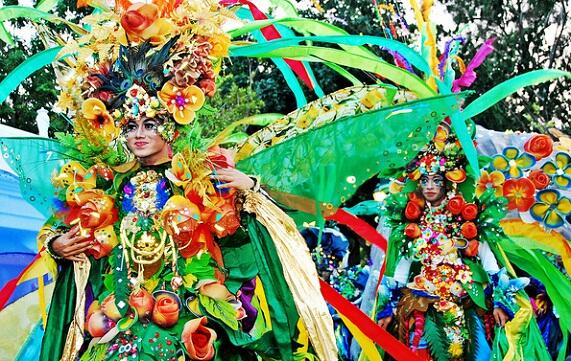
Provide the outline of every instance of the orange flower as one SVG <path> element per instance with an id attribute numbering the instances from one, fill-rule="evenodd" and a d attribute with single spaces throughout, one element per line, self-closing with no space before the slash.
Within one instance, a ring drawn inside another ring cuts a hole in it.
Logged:
<path id="1" fill-rule="evenodd" d="M 107 110 L 105 104 L 100 99 L 94 98 L 90 98 L 82 103 L 81 112 L 83 116 L 98 133 L 105 138 L 108 142 L 114 139 L 119 133 L 112 117 Z"/>
<path id="2" fill-rule="evenodd" d="M 475 203 L 470 203 L 465 205 L 462 211 L 462 218 L 467 221 L 470 221 L 475 220 L 478 214 L 478 208 Z"/>
<path id="3" fill-rule="evenodd" d="M 528 139 L 524 145 L 524 150 L 534 156 L 538 160 L 548 157 L 552 153 L 553 149 L 553 140 L 547 135 L 541 134 L 537 134 Z"/>
<path id="4" fill-rule="evenodd" d="M 409 201 L 405 209 L 405 218 L 411 221 L 415 221 L 419 219 L 421 215 L 422 212 L 420 207 L 415 203 L 411 201 Z"/>
<path id="5" fill-rule="evenodd" d="M 528 177 L 532 182 L 536 188 L 537 189 L 539 190 L 544 189 L 550 184 L 551 180 L 551 178 L 540 169 L 536 169 L 536 170 L 531 171 Z"/>
<path id="6" fill-rule="evenodd" d="M 461 232 L 464 237 L 469 240 L 475 238 L 478 234 L 477 226 L 472 222 L 465 222 L 461 227 Z"/>
<path id="7" fill-rule="evenodd" d="M 129 305 L 135 309 L 137 313 L 139 318 L 148 317 L 151 313 L 154 307 L 155 300 L 150 293 L 143 288 L 141 288 L 137 291 L 134 291 L 130 294 L 129 299 Z"/>
<path id="8" fill-rule="evenodd" d="M 423 208 L 425 205 L 425 201 L 423 197 L 418 195 L 416 192 L 410 192 L 408 195 L 409 200 L 412 202 L 416 203 L 419 207 Z"/>
<path id="9" fill-rule="evenodd" d="M 219 239 L 229 235 L 234 234 L 236 230 L 240 227 L 240 220 L 234 204 L 234 197 L 227 198 L 216 196 L 211 196 L 210 199 L 214 207 L 208 215 L 207 221 L 210 231 L 215 234 Z"/>
<path id="10" fill-rule="evenodd" d="M 505 177 L 503 173 L 499 171 L 494 171 L 490 173 L 483 170 L 477 184 L 476 183 L 475 196 L 479 197 L 488 189 L 494 189 L 496 197 L 501 197 L 503 194 L 503 185 L 505 181 Z"/>
<path id="11" fill-rule="evenodd" d="M 518 209 L 520 212 L 524 212 L 528 211 L 535 201 L 534 196 L 536 190 L 533 182 L 526 178 L 521 178 L 519 179 L 510 179 L 504 183 L 503 190 L 504 195 L 508 200 L 508 210 Z"/>
<path id="12" fill-rule="evenodd" d="M 458 195 L 459 196 L 455 196 L 448 201 L 447 208 L 453 215 L 460 215 L 465 205 L 465 202 L 462 196 Z"/>
<path id="13" fill-rule="evenodd" d="M 213 79 L 204 79 L 200 80 L 198 84 L 199 86 L 206 96 L 213 97 L 216 91 L 216 85 Z"/>
<path id="14" fill-rule="evenodd" d="M 93 234 L 94 239 L 94 243 L 91 248 L 87 252 L 88 254 L 93 255 L 95 259 L 99 259 L 110 254 L 112 250 L 119 242 L 116 234 L 113 225 L 108 225 L 108 226 L 95 230 Z"/>
<path id="15" fill-rule="evenodd" d="M 146 30 L 159 18 L 159 9 L 156 4 L 148 3 L 135 3 L 128 8 L 121 18 L 121 25 L 131 40 L 136 41 L 143 39 L 142 34 Z"/>
<path id="16" fill-rule="evenodd" d="M 217 58 L 224 57 L 228 57 L 228 49 L 230 45 L 230 39 L 227 34 L 218 34 L 208 39 L 213 47 L 210 51 L 210 55 Z"/>
<path id="17" fill-rule="evenodd" d="M 479 246 L 479 241 L 475 240 L 470 240 L 468 243 L 467 247 L 463 250 L 464 255 L 469 257 L 473 257 L 477 255 L 478 254 Z"/>
<path id="18" fill-rule="evenodd" d="M 448 127 L 441 125 L 439 125 L 436 131 L 435 135 L 433 139 L 433 142 L 436 148 L 439 152 L 441 152 L 445 149 L 447 138 L 448 140 L 449 132 Z"/>
<path id="19" fill-rule="evenodd" d="M 445 174 L 446 179 L 454 183 L 460 183 L 464 182 L 467 178 L 466 171 L 463 169 L 454 169 L 456 170 L 447 171 Z"/>
<path id="20" fill-rule="evenodd" d="M 180 301 L 175 293 L 170 292 L 166 291 L 158 291 L 154 293 L 156 295 L 155 302 L 152 313 L 152 321 L 156 324 L 164 328 L 169 328 L 176 324 L 179 318 L 180 305 Z"/>
<path id="21" fill-rule="evenodd" d="M 201 221 L 201 212 L 198 206 L 183 196 L 179 195 L 173 195 L 167 202 L 163 208 L 160 218 L 166 232 L 173 238 L 180 250 L 188 246 L 192 239 L 194 233 Z"/>
<path id="22" fill-rule="evenodd" d="M 201 108 L 205 100 L 205 96 L 202 90 L 198 87 L 194 85 L 189 86 L 183 89 L 179 88 L 169 81 L 162 88 L 158 93 L 158 95 L 164 105 L 173 116 L 176 122 L 180 124 L 189 124 L 194 120 L 195 112 Z"/>
<path id="23" fill-rule="evenodd" d="M 205 326 L 208 322 L 206 317 L 202 317 L 188 321 L 184 326 L 181 337 L 191 360 L 207 361 L 213 359 L 215 354 L 214 345 L 213 347 L 214 342 L 217 338 L 217 335 L 215 331 Z"/>
<path id="24" fill-rule="evenodd" d="M 83 228 L 95 229 L 113 225 L 118 218 L 117 210 L 114 206 L 114 202 L 113 198 L 107 195 L 101 190 L 90 190 L 75 192 L 81 189 L 69 186 L 66 196 L 68 204 L 71 208 L 65 220 L 69 224 L 79 221 L 80 226 Z"/>
<path id="25" fill-rule="evenodd" d="M 419 227 L 416 223 L 410 223 L 405 227 L 404 234 L 408 237 L 414 239 L 415 239 L 421 236 L 421 231 Z"/>

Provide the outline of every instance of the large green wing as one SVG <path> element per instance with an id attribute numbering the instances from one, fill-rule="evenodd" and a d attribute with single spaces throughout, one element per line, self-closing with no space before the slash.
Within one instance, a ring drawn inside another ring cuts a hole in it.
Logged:
<path id="1" fill-rule="evenodd" d="M 338 206 L 354 193 L 359 185 L 376 174 L 387 176 L 394 175 L 413 159 L 423 146 L 432 139 L 436 127 L 445 117 L 458 110 L 458 105 L 463 98 L 463 94 L 457 94 L 413 101 L 339 119 L 321 127 L 312 129 L 257 153 L 239 162 L 236 167 L 247 173 L 264 175 L 262 182 L 275 194 L 286 194 L 309 199 L 327 206 Z"/>
<path id="2" fill-rule="evenodd" d="M 0 138 L 1 154 L 9 166 L 18 174 L 20 182 L 20 187 L 23 198 L 36 208 L 43 216 L 49 217 L 57 206 L 54 202 L 55 196 L 54 197 L 55 190 L 50 180 L 54 171 L 63 165 L 63 160 L 64 148 L 58 141 L 42 138 L 30 137 L 28 138 Z"/>

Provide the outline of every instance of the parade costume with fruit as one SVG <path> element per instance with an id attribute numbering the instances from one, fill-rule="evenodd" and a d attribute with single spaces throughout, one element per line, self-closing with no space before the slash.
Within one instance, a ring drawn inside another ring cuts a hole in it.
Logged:
<path id="1" fill-rule="evenodd" d="M 50 265 L 57 261 L 58 274 L 42 346 L 41 360 L 120 360 L 124 359 L 161 360 L 250 360 L 259 357 L 289 360 L 308 357 L 314 352 L 322 359 L 336 359 L 332 322 L 319 291 L 318 278 L 304 242 L 293 222 L 268 198 L 260 192 L 257 178 L 248 180 L 254 187 L 240 188 L 224 187 L 225 179 L 231 187 L 236 181 L 227 175 L 235 167 L 230 153 L 218 147 L 217 142 L 201 139 L 196 118 L 207 98 L 215 93 L 215 77 L 228 50 L 229 38 L 221 29 L 223 10 L 213 3 L 118 3 L 113 11 L 104 11 L 83 20 L 93 26 L 92 32 L 80 41 L 92 53 L 95 63 L 79 60 L 61 80 L 60 106 L 73 115 L 74 133 L 59 139 L 68 148 L 66 155 L 69 159 L 52 179 L 58 193 L 59 208 L 40 233 L 39 239 L 44 245 L 42 255 Z M 56 243 L 66 239 L 90 241 L 84 254 L 56 252 Z M 281 266 L 291 261 L 298 265 L 287 271 Z M 205 23 L 193 21 L 206 13 Z M 74 51 L 73 44 L 61 52 Z"/>
<path id="2" fill-rule="evenodd" d="M 474 70 L 486 55 L 479 55 L 465 67 L 457 55 L 457 42 L 449 41 L 445 55 L 438 59 L 433 25 L 428 20 L 430 6 L 413 7 L 421 34 L 421 55 L 398 41 L 372 36 L 355 36 L 327 23 L 300 18 L 289 6 L 284 19 L 268 19 L 253 3 L 243 0 L 222 2 L 226 9 L 208 1 L 156 1 L 151 4 L 124 2 L 87 2 L 96 10 L 78 26 L 51 14 L 44 1 L 35 8 L 1 7 L 2 19 L 27 18 L 66 25 L 74 35 L 67 41 L 40 26 L 49 48 L 27 60 L 0 83 L 0 97 L 2 101 L 29 75 L 53 61 L 62 91 L 58 105 L 67 112 L 74 127 L 73 134 L 59 135 L 57 140 L 1 139 L 3 155 L 20 176 L 22 195 L 46 215 L 55 213 L 41 234 L 42 260 L 37 260 L 0 291 L 1 312 L 18 284 L 56 268 L 49 255 L 61 234 L 73 229 L 91 242 L 88 262 L 61 263 L 43 343 L 43 357 L 49 357 L 111 359 L 128 356 L 143 359 L 169 359 L 182 355 L 191 359 L 311 359 L 313 352 L 320 360 L 334 360 L 337 356 L 331 325 L 309 252 L 293 221 L 282 213 L 274 202 L 302 211 L 321 223 L 325 217 L 358 229 L 359 220 L 338 209 L 364 181 L 379 173 L 382 177 L 396 176 L 435 138 L 443 135 L 438 126 L 448 116 L 452 123 L 445 135 L 458 137 L 456 152 L 464 152 L 473 181 L 479 173 L 477 154 L 468 131 L 468 120 L 522 87 L 569 75 L 555 70 L 536 71 L 510 80 L 461 108 L 467 95 L 458 91 L 475 80 Z M 270 58 L 282 72 L 296 99 L 299 109 L 287 115 L 263 114 L 234 123 L 213 139 L 201 138 L 200 113 L 210 111 L 207 98 L 215 92 L 215 77 L 225 56 Z M 322 281 L 321 291 L 371 360 L 380 358 L 375 342 L 397 359 L 414 359 L 414 355 L 352 306 Z M 171 146 L 156 163 L 140 162 L 132 156 L 138 145 L 129 141 L 141 133 L 158 136 Z M 324 96 L 308 62 L 324 62 L 355 85 Z M 243 173 L 262 176 L 253 189 L 221 191 L 217 183 L 234 163 Z M 507 311 L 525 312 L 519 297 L 499 290 L 512 286 L 501 273 L 494 291 Z M 449 269 L 454 279 L 470 283 L 475 291 L 486 276 L 464 266 Z M 385 81 L 366 86 L 344 67 L 375 73 Z M 449 327 L 453 356 L 465 351 L 456 345 L 465 337 L 461 326 Z M 247 19 L 246 23 L 226 33 L 219 29 L 224 17 Z M 396 66 L 375 55 L 364 44 L 380 46 L 394 55 Z M 481 205 L 495 209 L 492 199 L 473 200 L 464 193 L 464 202 L 474 203 L 478 217 L 485 213 Z M 268 126 L 249 137 L 235 131 L 239 125 L 255 123 Z M 382 238 L 361 227 L 359 235 L 386 251 Z M 464 295 L 454 282 L 440 290 L 449 299 Z M 308 105 L 298 78 L 320 98 Z M 443 221 L 440 234 L 459 235 L 460 230 Z M 239 142 L 235 159 L 218 146 Z M 392 275 L 395 258 L 391 241 L 388 270 Z M 453 264 L 454 243 L 445 242 L 448 257 Z M 439 208 L 432 216 L 442 220 L 448 211 Z M 427 341 L 412 331 L 413 345 Z M 453 171 L 452 180 L 460 182 L 465 173 Z M 55 189 L 46 181 L 54 169 Z M 274 201 L 258 190 L 260 181 Z M 462 64 L 458 79 L 451 64 Z M 521 345 L 508 338 L 508 350 Z M 417 220 L 419 230 L 432 220 Z M 5 32 L 0 31 L 1 40 L 12 41 Z M 436 282 L 426 275 L 423 286 Z M 256 42 L 239 37 L 250 33 Z M 471 223 L 457 215 L 457 223 Z M 317 43 L 336 44 L 328 48 Z M 423 213 L 420 203 L 414 210 Z"/>
<path id="3" fill-rule="evenodd" d="M 389 322 L 394 314 L 394 322 L 389 327 L 406 343 L 424 357 L 438 360 L 455 359 L 490 359 L 495 323 L 517 322 L 528 317 L 517 293 L 527 285 L 530 280 L 521 278 L 509 280 L 505 268 L 500 269 L 492 248 L 499 252 L 495 243 L 501 232 L 499 221 L 505 216 L 505 203 L 503 198 L 496 199 L 494 188 L 474 193 L 470 184 L 462 186 L 468 179 L 465 169 L 465 158 L 456 139 L 450 132 L 447 123 L 438 128 L 434 139 L 409 166 L 405 175 L 406 183 L 395 181 L 392 185 L 393 193 L 386 201 L 386 215 L 392 227 L 388 257 L 388 273 L 394 277 L 385 277 L 380 301 L 383 306 L 378 317 Z M 538 357 L 544 356 L 545 348 L 535 329 L 527 331 L 527 327 L 517 330 L 526 336 L 526 345 Z M 500 357 L 504 356 L 500 350 L 494 350 Z"/>

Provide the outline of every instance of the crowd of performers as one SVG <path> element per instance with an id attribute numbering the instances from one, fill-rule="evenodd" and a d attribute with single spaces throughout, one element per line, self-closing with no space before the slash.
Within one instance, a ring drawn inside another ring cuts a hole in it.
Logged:
<path id="1" fill-rule="evenodd" d="M 79 35 L 58 47 L 59 108 L 69 116 L 74 130 L 42 144 L 27 139 L 27 154 L 13 154 L 17 142 L 3 138 L 3 153 L 21 174 L 24 191 L 47 181 L 26 173 L 22 157 L 48 155 L 57 161 L 53 168 L 53 193 L 47 195 L 51 215 L 39 234 L 41 260 L 56 277 L 41 345 L 40 360 L 351 360 L 404 358 L 366 337 L 341 309 L 325 302 L 321 292 L 329 286 L 374 322 L 375 332 L 399 341 L 413 357 L 423 360 L 563 360 L 566 355 L 571 313 L 567 298 L 571 295 L 569 234 L 571 211 L 571 160 L 568 138 L 561 134 L 491 135 L 461 115 L 473 117 L 490 105 L 465 105 L 466 94 L 457 92 L 475 80 L 474 70 L 493 48 L 489 40 L 455 80 L 456 45 L 449 43 L 444 57 L 428 51 L 428 63 L 402 43 L 379 40 L 383 47 L 394 49 L 397 66 L 373 57 L 358 38 L 337 32 L 344 54 L 365 70 L 379 72 L 387 83 L 354 86 L 323 97 L 287 115 L 270 118 L 262 129 L 248 136 L 232 133 L 251 119 L 234 124 L 212 139 L 203 137 L 199 121 L 216 89 L 216 78 L 230 49 L 235 56 L 263 56 L 277 60 L 281 48 L 271 45 L 283 29 L 263 20 L 258 9 L 250 2 L 166 1 L 144 2 L 85 2 L 98 10 L 83 19 L 83 27 L 63 22 Z M 261 29 L 269 48 L 231 41 L 223 26 L 233 8 L 245 5 L 258 23 L 235 32 L 234 36 Z M 335 208 L 365 219 L 387 246 L 370 245 L 350 224 L 330 220 Z M 436 45 L 426 7 L 414 10 L 426 44 Z M 296 45 L 287 56 L 326 58 L 333 49 Z M 306 62 L 290 60 L 279 63 L 311 78 Z M 368 179 L 379 185 L 374 193 L 357 187 Z M 331 65 L 353 81 L 360 82 L 338 65 Z M 535 81 L 531 76 L 515 83 L 522 86 Z M 303 31 L 321 31 L 317 21 Z M 546 72 L 542 81 L 562 74 Z M 363 202 L 349 198 L 357 192 Z M 500 99 L 494 92 L 485 99 Z M 414 71 L 426 72 L 423 80 Z"/>

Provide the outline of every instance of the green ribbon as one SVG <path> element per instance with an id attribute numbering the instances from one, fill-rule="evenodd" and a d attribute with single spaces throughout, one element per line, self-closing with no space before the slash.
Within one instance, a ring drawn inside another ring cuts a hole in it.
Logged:
<path id="1" fill-rule="evenodd" d="M 465 120 L 473 117 L 485 111 L 500 101 L 513 94 L 525 87 L 539 84 L 540 83 L 553 80 L 562 77 L 571 78 L 571 73 L 564 71 L 552 69 L 542 69 L 533 71 L 519 75 L 511 79 L 505 81 L 497 85 L 472 102 L 464 108 L 460 115 L 460 120 Z"/>
<path id="2" fill-rule="evenodd" d="M 257 44 L 230 48 L 231 56 L 244 56 L 266 58 L 282 57 L 299 60 L 304 60 L 320 62 L 329 62 L 371 72 L 377 74 L 382 74 L 384 78 L 388 79 L 408 89 L 417 94 L 421 98 L 427 98 L 435 95 L 435 92 L 419 77 L 403 69 L 387 63 L 381 60 L 368 58 L 353 54 L 343 50 L 312 46 L 294 46 L 282 47 L 281 42 L 286 42 L 290 39 L 274 41 L 263 44 Z"/>
<path id="3" fill-rule="evenodd" d="M 4 102 L 11 92 L 17 88 L 23 81 L 35 72 L 47 65 L 52 63 L 55 59 L 62 47 L 53 47 L 55 48 L 48 49 L 38 53 L 28 58 L 5 77 L 0 84 L 0 103 Z"/>

